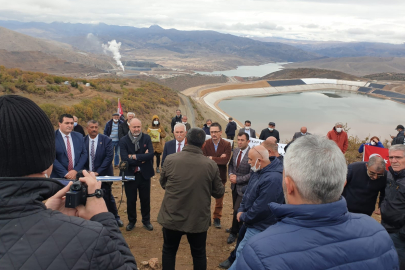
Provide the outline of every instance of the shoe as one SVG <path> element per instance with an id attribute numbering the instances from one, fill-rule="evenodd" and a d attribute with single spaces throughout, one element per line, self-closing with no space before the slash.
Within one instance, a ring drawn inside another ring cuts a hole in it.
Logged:
<path id="1" fill-rule="evenodd" d="M 117 220 L 117 224 L 119 227 L 123 227 L 124 225 L 124 223 L 119 219 Z"/>
<path id="2" fill-rule="evenodd" d="M 235 241 L 237 237 L 237 235 L 230 233 L 228 238 L 227 241 L 228 244 L 232 244 L 234 241 L 235 243 Z"/>
<path id="3" fill-rule="evenodd" d="M 215 227 L 220 229 L 221 227 L 220 219 L 218 218 L 214 218 L 214 225 Z"/>
<path id="4" fill-rule="evenodd" d="M 153 230 L 153 227 L 151 223 L 146 223 L 148 224 L 144 224 L 143 226 L 146 230 L 151 231 Z"/>
<path id="5" fill-rule="evenodd" d="M 156 173 L 160 173 L 160 169 L 158 167 L 156 170 Z"/>
<path id="6" fill-rule="evenodd" d="M 227 269 L 231 267 L 232 263 L 227 259 L 226 260 L 220 263 L 219 266 L 219 267 L 223 269 Z"/>
<path id="7" fill-rule="evenodd" d="M 228 233 L 231 233 L 231 228 L 229 228 L 225 230 L 227 234 Z"/>
<path id="8" fill-rule="evenodd" d="M 126 227 L 126 231 L 130 231 L 135 227 L 135 223 L 129 223 Z"/>

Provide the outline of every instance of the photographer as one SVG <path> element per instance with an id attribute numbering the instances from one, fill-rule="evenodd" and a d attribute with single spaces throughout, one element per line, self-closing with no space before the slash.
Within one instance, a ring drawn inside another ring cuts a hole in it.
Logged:
<path id="1" fill-rule="evenodd" d="M 70 269 L 137 269 L 135 260 L 117 226 L 114 216 L 108 212 L 104 200 L 96 196 L 88 197 L 85 206 L 81 205 L 75 209 L 65 208 L 65 194 L 69 191 L 71 184 L 64 186 L 59 181 L 47 178 L 52 171 L 55 157 L 55 135 L 52 124 L 46 115 L 35 103 L 28 99 L 20 96 L 7 95 L 0 97 L 0 237 L 0 264 L 2 268 L 7 269 L 53 270 Z M 84 176 L 79 180 L 88 185 L 88 194 L 95 194 L 102 184 L 96 180 L 94 174 L 83 171 Z"/>

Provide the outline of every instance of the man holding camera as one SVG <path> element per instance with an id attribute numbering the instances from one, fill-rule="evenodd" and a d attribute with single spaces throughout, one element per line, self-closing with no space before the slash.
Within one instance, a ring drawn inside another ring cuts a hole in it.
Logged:
<path id="1" fill-rule="evenodd" d="M 85 205 L 81 205 L 76 208 L 65 208 L 65 195 L 69 191 L 71 184 L 64 186 L 58 181 L 48 178 L 53 168 L 53 163 L 55 159 L 55 138 L 53 126 L 44 112 L 32 101 L 23 97 L 10 95 L 0 96 L 0 199 L 0 237 L 2 245 L 0 252 L 0 262 L 1 268 L 8 269 L 52 270 L 69 269 L 137 269 L 135 260 L 116 224 L 114 216 L 108 212 L 104 200 L 95 195 L 102 185 L 95 179 L 94 174 L 83 171 L 84 177 L 80 178 L 80 182 L 87 184 L 89 196 Z M 26 130 L 30 130 L 29 134 L 22 134 Z M 26 121 L 18 121 L 22 118 Z"/>
<path id="2" fill-rule="evenodd" d="M 154 153 L 152 142 L 150 136 L 142 132 L 142 124 L 140 120 L 134 117 L 130 122 L 130 132 L 120 140 L 120 147 L 121 161 L 129 163 L 125 171 L 125 175 L 130 176 L 135 176 L 135 180 L 125 182 L 125 191 L 127 198 L 127 210 L 129 223 L 126 228 L 127 231 L 131 231 L 135 226 L 137 219 L 136 207 L 137 195 L 138 189 L 140 198 L 142 219 L 143 227 L 149 231 L 153 231 L 153 227 L 150 221 L 150 201 L 151 179 L 154 175 L 153 163 Z"/>
<path id="3" fill-rule="evenodd" d="M 54 161 L 52 173 L 50 178 L 64 178 L 72 180 L 76 178 L 77 172 L 83 169 L 88 157 L 86 149 L 83 140 L 83 136 L 79 133 L 73 131 L 74 121 L 73 116 L 69 114 L 62 114 L 59 119 L 59 129 L 55 131 L 55 135 L 56 157 Z"/>
<path id="4" fill-rule="evenodd" d="M 98 129 L 98 122 L 94 120 L 90 120 L 87 124 L 87 129 L 88 135 L 84 139 L 84 143 L 89 156 L 85 166 L 86 170 L 93 172 L 97 176 L 113 176 L 114 174 L 112 164 L 114 153 L 111 139 L 105 135 L 99 134 Z M 106 203 L 108 211 L 112 213 L 115 217 L 119 227 L 123 227 L 124 225 L 119 216 L 114 197 L 111 190 L 112 182 L 102 182 L 101 188 L 104 190 L 104 195 L 103 197 Z"/>

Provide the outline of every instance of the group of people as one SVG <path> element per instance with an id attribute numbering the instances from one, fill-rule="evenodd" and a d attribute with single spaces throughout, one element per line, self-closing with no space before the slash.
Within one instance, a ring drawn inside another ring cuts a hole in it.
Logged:
<path id="1" fill-rule="evenodd" d="M 212 222 L 216 228 L 222 228 L 221 222 L 225 184 L 229 181 L 232 189 L 233 217 L 227 243 L 238 243 L 227 259 L 220 264 L 220 268 L 244 270 L 257 269 L 405 269 L 405 147 L 403 143 L 403 127 L 397 126 L 398 134 L 389 150 L 390 168 L 386 171 L 385 162 L 380 156 L 372 156 L 368 162 L 359 162 L 348 165 L 343 154 L 347 149 L 347 136 L 340 122 L 325 137 L 310 135 L 305 127 L 295 134 L 283 157 L 278 152 L 279 133 L 273 121 L 259 135 L 263 142 L 251 148 L 248 142 L 257 135 L 249 120 L 239 132 L 232 118 L 225 129 L 226 138 L 237 137 L 237 148 L 222 137 L 222 125 L 209 120 L 202 129 L 187 127 L 187 120 L 178 110 L 170 125 L 175 139 L 162 144 L 167 135 L 157 115 L 152 117 L 152 123 L 144 134 L 142 123 L 133 113 L 128 113 L 128 119 L 123 122 L 117 114 L 105 126 L 104 135 L 99 133 L 98 121 L 88 120 L 86 137 L 75 131 L 77 119 L 68 114 L 60 115 L 59 129 L 55 131 L 45 113 L 32 101 L 21 96 L 0 96 L 0 237 L 4 248 L 0 250 L 0 264 L 7 269 L 56 269 L 62 266 L 69 269 L 137 269 L 136 262 L 118 228 L 124 226 L 118 215 L 110 184 L 97 182 L 96 176 L 113 175 L 113 163 L 118 166 L 120 160 L 127 163 L 124 174 L 136 177 L 124 183 L 127 199 L 128 231 L 132 230 L 137 222 L 136 205 L 138 191 L 141 204 L 142 223 L 145 229 L 154 230 L 150 220 L 150 181 L 155 172 L 153 161 L 162 155 L 161 167 L 157 163 L 156 172 L 160 173 L 160 183 L 165 192 L 157 220 L 163 229 L 162 269 L 175 269 L 176 255 L 182 236 L 186 235 L 190 245 L 194 269 L 207 269 L 206 242 L 208 229 Z M 73 180 L 81 169 L 84 176 L 78 180 L 87 184 L 87 203 L 74 209 L 65 208 L 65 196 L 71 185 L 64 186 L 57 178 Z M 374 210 L 378 199 L 382 220 L 381 224 L 370 217 Z M 378 146 L 380 141 L 374 136 L 368 143 Z M 215 210 L 211 217 L 211 197 L 215 198 Z M 113 161 L 118 152 L 119 158 Z"/>

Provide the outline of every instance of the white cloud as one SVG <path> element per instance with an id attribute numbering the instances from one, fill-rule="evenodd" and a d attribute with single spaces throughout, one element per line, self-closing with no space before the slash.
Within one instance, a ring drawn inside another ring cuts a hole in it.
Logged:
<path id="1" fill-rule="evenodd" d="M 57 21 L 76 23 L 92 23 L 103 22 L 108 24 L 141 27 L 147 27 L 153 24 L 158 24 L 165 28 L 175 28 L 181 30 L 211 30 L 239 35 L 262 36 L 271 36 L 317 40 L 368 41 L 379 41 L 397 43 L 404 43 L 403 34 L 405 1 L 399 0 L 393 0 L 382 2 L 378 0 L 287 0 L 283 1 L 269 0 L 199 0 L 195 1 L 175 0 L 170 1 L 162 0 L 149 1 L 129 0 L 116 0 L 112 1 L 100 0 L 58 0 L 22 0 L 16 1 L 0 0 L 0 19 L 5 20 L 32 21 L 50 22 Z"/>

